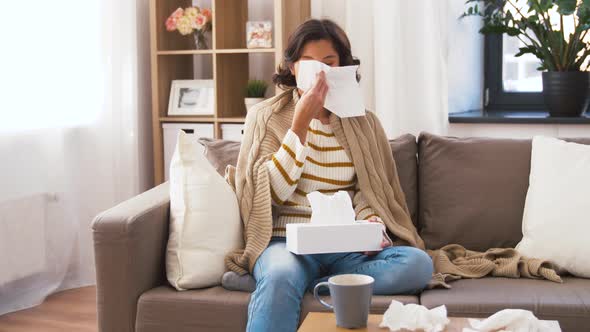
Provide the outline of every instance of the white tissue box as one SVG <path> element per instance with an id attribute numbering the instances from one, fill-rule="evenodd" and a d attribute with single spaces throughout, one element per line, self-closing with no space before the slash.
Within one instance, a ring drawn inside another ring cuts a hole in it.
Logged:
<path id="1" fill-rule="evenodd" d="M 364 221 L 360 221 L 353 224 L 332 225 L 326 224 L 286 224 L 286 244 L 289 251 L 296 254 L 313 254 L 330 253 L 353 252 L 376 251 L 382 250 L 381 245 L 383 237 L 383 225 L 379 223 L 372 223 Z"/>

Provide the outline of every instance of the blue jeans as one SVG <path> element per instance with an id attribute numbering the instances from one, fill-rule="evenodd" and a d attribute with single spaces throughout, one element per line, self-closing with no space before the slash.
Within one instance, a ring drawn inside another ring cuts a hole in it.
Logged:
<path id="1" fill-rule="evenodd" d="M 361 253 L 348 253 L 305 255 L 296 255 L 286 250 L 285 238 L 273 237 L 269 245 L 258 259 L 254 267 L 253 273 L 257 286 L 251 298 L 248 310 L 248 320 L 247 331 L 252 332 L 279 331 L 296 331 L 299 320 L 301 302 L 307 289 L 312 289 L 318 283 L 327 279 L 332 275 L 354 273 L 369 275 L 375 279 L 374 295 L 414 294 L 420 292 L 430 280 L 433 270 L 432 260 L 424 251 L 411 247 L 389 247 L 373 256 L 368 256 Z"/>

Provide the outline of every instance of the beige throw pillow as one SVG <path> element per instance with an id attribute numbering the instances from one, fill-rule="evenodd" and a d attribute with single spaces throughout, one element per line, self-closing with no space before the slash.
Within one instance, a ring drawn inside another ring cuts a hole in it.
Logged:
<path id="1" fill-rule="evenodd" d="M 170 166 L 170 232 L 166 256 L 166 267 L 168 282 L 178 290 L 208 287 L 220 284 L 222 276 L 225 271 L 224 257 L 228 252 L 242 247 L 242 229 L 237 199 L 234 192 L 203 155 L 197 138 L 179 131 L 177 145 Z"/>
<path id="2" fill-rule="evenodd" d="M 590 231 L 590 206 L 588 202 L 590 195 L 590 146 L 567 142 L 554 138 L 538 136 L 533 139 L 531 159 L 530 183 L 527 193 L 522 226 L 523 238 L 516 248 L 524 256 L 548 260 L 578 277 L 590 278 L 590 242 L 588 238 Z"/>

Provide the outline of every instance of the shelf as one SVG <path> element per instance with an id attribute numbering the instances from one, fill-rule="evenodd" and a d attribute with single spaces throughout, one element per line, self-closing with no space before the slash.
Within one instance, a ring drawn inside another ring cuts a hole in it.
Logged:
<path id="1" fill-rule="evenodd" d="M 244 123 L 245 121 L 245 117 L 235 117 L 233 118 L 217 118 L 218 122 L 225 123 Z"/>
<path id="2" fill-rule="evenodd" d="M 157 52 L 158 55 L 192 55 L 215 54 L 231 54 L 254 53 L 275 53 L 277 49 L 273 48 L 269 48 L 247 49 L 241 48 L 243 49 L 218 49 L 214 50 L 210 49 L 206 50 L 162 50 Z"/>
<path id="3" fill-rule="evenodd" d="M 216 49 L 214 53 L 223 54 L 246 53 L 275 53 L 277 49 L 273 48 L 261 48 L 251 49 L 245 48 L 241 48 L 239 49 Z"/>
<path id="4" fill-rule="evenodd" d="M 223 96 L 223 98 L 218 98 L 217 103 L 217 116 L 220 118 L 236 118 L 245 117 L 246 113 L 246 109 L 244 104 L 245 90 L 249 77 L 249 60 L 250 54 L 246 53 L 233 53 L 231 54 L 222 54 L 216 55 L 216 92 L 218 96 Z"/>
<path id="5" fill-rule="evenodd" d="M 160 55 L 190 55 L 209 54 L 213 54 L 215 50 L 208 49 L 206 50 L 170 50 L 158 51 L 157 54 Z"/>
<path id="6" fill-rule="evenodd" d="M 207 122 L 207 123 L 211 122 L 230 123 L 245 123 L 245 117 L 235 117 L 219 118 L 215 119 L 214 117 L 210 116 L 205 116 L 201 117 L 197 116 L 167 116 L 159 118 L 160 122 Z"/>
<path id="7" fill-rule="evenodd" d="M 201 122 L 208 123 L 215 122 L 215 118 L 211 116 L 204 117 L 190 116 L 167 116 L 165 117 L 161 117 L 159 118 L 161 122 Z"/>
<path id="8" fill-rule="evenodd" d="M 164 182 L 167 164 L 164 152 L 163 124 L 206 124 L 214 129 L 214 136 L 220 139 L 223 135 L 222 128 L 243 126 L 246 120 L 247 111 L 244 104 L 245 88 L 249 79 L 261 79 L 269 83 L 282 56 L 286 41 L 297 26 L 311 16 L 311 5 L 309 0 L 149 0 L 150 8 L 149 22 L 150 26 L 151 96 L 154 169 L 154 183 L 159 184 Z M 215 89 L 214 98 L 214 114 L 200 115 L 168 115 L 171 85 L 173 80 L 194 80 L 196 79 L 213 80 Z M 178 7 L 185 8 L 194 5 L 212 9 L 213 23 L 212 31 L 206 34 L 211 49 L 195 49 L 194 37 L 167 31 L 165 21 Z M 265 20 L 272 21 L 273 33 L 272 48 L 248 49 L 246 41 L 246 23 L 250 21 Z"/>

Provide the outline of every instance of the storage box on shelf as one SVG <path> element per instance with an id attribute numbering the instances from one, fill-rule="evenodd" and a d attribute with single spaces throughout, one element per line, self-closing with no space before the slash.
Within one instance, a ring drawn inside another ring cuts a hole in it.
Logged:
<path id="1" fill-rule="evenodd" d="M 241 143 L 244 132 L 244 125 L 242 124 L 221 124 L 221 138 L 225 140 L 240 141 Z"/>
<path id="2" fill-rule="evenodd" d="M 264 2 L 254 0 L 199 0 L 194 3 L 204 8 L 211 8 L 213 15 L 212 31 L 208 34 L 210 50 L 195 50 L 193 36 L 182 36 L 177 32 L 167 32 L 165 26 L 165 21 L 174 10 L 179 7 L 185 8 L 194 5 L 192 0 L 150 0 L 151 69 L 152 77 L 152 118 L 155 184 L 163 183 L 167 167 L 165 161 L 163 123 L 206 123 L 213 128 L 213 137 L 221 138 L 224 130 L 231 133 L 231 137 L 238 137 L 227 124 L 244 124 L 246 113 L 244 102 L 246 82 L 250 79 L 263 79 L 270 83 L 272 72 L 252 68 L 251 62 L 261 62 L 271 64 L 274 69 L 282 55 L 288 35 L 302 22 L 310 16 L 310 0 L 269 0 L 273 7 L 267 20 L 271 20 L 273 25 L 273 48 L 263 49 L 246 49 L 246 23 L 249 19 L 248 14 L 248 6 L 261 6 Z M 171 116 L 167 114 L 171 82 L 180 79 L 213 79 L 215 88 L 214 114 L 206 116 Z"/>

